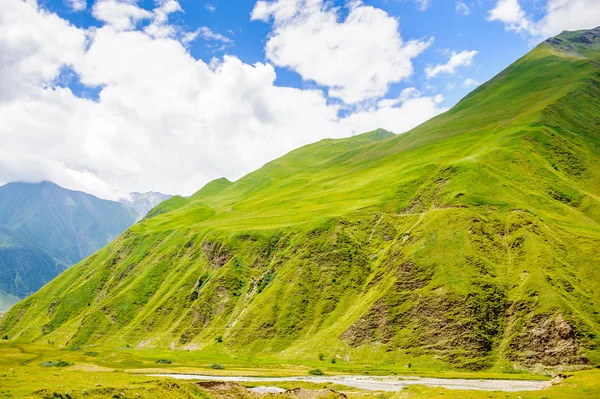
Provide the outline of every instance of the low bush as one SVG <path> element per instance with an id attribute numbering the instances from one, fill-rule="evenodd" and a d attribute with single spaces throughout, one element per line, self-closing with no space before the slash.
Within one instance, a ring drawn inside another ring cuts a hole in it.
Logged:
<path id="1" fill-rule="evenodd" d="M 64 367 L 71 366 L 74 364 L 64 361 L 60 360 L 55 362 L 53 361 L 46 361 L 39 364 L 40 367 L 48 368 L 51 367 Z"/>
<path id="2" fill-rule="evenodd" d="M 308 374 L 317 376 L 321 376 L 325 375 L 325 373 L 319 369 L 313 369 L 308 372 Z"/>

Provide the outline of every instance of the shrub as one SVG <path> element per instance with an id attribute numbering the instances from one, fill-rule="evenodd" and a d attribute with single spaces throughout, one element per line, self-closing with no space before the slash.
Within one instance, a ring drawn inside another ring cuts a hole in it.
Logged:
<path id="1" fill-rule="evenodd" d="M 218 364 L 214 364 L 210 366 L 213 369 L 221 370 L 225 368 L 223 365 Z"/>
<path id="2" fill-rule="evenodd" d="M 97 356 L 100 354 L 97 352 L 85 352 L 84 355 L 87 356 Z"/>
<path id="3" fill-rule="evenodd" d="M 308 372 L 309 375 L 321 376 L 325 375 L 325 373 L 319 369 L 313 369 Z"/>
<path id="4" fill-rule="evenodd" d="M 223 341 L 223 340 L 222 336 L 219 336 L 214 339 L 219 343 L 222 343 Z"/>
<path id="5" fill-rule="evenodd" d="M 337 361 L 335 358 L 332 358 L 331 361 L 331 363 L 335 364 Z"/>
<path id="6" fill-rule="evenodd" d="M 319 360 L 323 361 L 324 359 L 325 361 L 325 354 L 321 353 L 319 355 Z"/>
<path id="7" fill-rule="evenodd" d="M 8 340 L 9 339 L 8 335 L 5 335 L 1 338 L 4 340 Z"/>
<path id="8" fill-rule="evenodd" d="M 60 360 L 56 362 L 50 361 L 46 361 L 39 364 L 40 367 L 48 368 L 51 367 L 64 367 L 71 366 L 74 364 L 64 361 Z"/>
<path id="9" fill-rule="evenodd" d="M 173 362 L 171 360 L 167 359 L 160 359 L 155 362 L 157 364 L 172 364 Z"/>

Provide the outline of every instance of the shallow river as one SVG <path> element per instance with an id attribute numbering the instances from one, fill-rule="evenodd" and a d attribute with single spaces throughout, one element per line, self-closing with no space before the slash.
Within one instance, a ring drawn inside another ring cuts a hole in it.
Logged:
<path id="1" fill-rule="evenodd" d="M 398 391 L 409 385 L 419 385 L 431 387 L 439 387 L 451 389 L 470 390 L 505 391 L 525 391 L 538 390 L 543 381 L 505 380 L 459 379 L 426 378 L 416 377 L 386 377 L 364 376 L 307 376 L 285 377 L 255 377 L 233 376 L 217 376 L 186 374 L 152 374 L 148 376 L 161 377 L 168 377 L 185 380 L 236 382 L 241 383 L 245 382 L 260 383 L 276 387 L 278 382 L 294 382 L 331 383 L 373 391 L 387 391 L 391 392 Z"/>

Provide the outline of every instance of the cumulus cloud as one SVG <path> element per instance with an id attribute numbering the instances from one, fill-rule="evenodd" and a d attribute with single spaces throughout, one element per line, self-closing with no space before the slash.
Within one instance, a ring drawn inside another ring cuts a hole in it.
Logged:
<path id="1" fill-rule="evenodd" d="M 191 194 L 211 179 L 223 176 L 234 179 L 299 146 L 327 137 L 347 137 L 353 133 L 383 127 L 400 133 L 419 124 L 442 111 L 441 96 L 425 96 L 414 89 L 406 90 L 397 98 L 352 108 L 344 118 L 339 116 L 343 105 L 330 102 L 322 90 L 275 86 L 276 70 L 268 63 L 247 64 L 232 56 L 215 59 L 209 64 L 192 56 L 179 35 L 160 37 L 135 24 L 140 19 L 131 15 L 143 15 L 146 24 L 152 24 L 159 14 L 156 9 L 143 14 L 130 8 L 120 15 L 100 12 L 107 25 L 85 31 L 38 7 L 34 1 L 6 0 L 0 3 L 0 53 L 9 56 L 0 58 L 0 121 L 0 181 L 49 179 L 69 188 L 80 189 L 107 198 L 117 198 L 128 192 L 156 190 L 171 193 Z M 95 100 L 78 97 L 69 88 L 57 85 L 57 77 L 68 67 L 84 86 L 97 88 L 100 92 Z M 166 7 L 167 2 L 158 2 L 157 8 Z M 138 8 L 134 2 L 122 4 Z"/>
<path id="2" fill-rule="evenodd" d="M 377 105 L 357 113 L 351 115 L 341 121 L 342 126 L 354 133 L 361 133 L 367 131 L 372 130 L 376 127 L 383 127 L 394 132 L 404 132 L 413 128 L 422 122 L 445 110 L 440 105 L 444 99 L 442 95 L 428 96 L 423 96 L 421 92 L 414 88 L 408 88 L 403 90 L 398 98 L 380 100 Z"/>
<path id="3" fill-rule="evenodd" d="M 86 9 L 87 5 L 87 4 L 86 0 L 68 0 L 67 3 L 72 10 L 77 12 L 78 11 L 82 11 Z"/>
<path id="4" fill-rule="evenodd" d="M 459 14 L 464 15 L 466 16 L 470 14 L 470 10 L 466 3 L 462 1 L 457 1 L 456 4 L 456 12 Z"/>
<path id="5" fill-rule="evenodd" d="M 533 28 L 533 25 L 526 15 L 524 10 L 521 7 L 518 0 L 498 0 L 495 7 L 489 11 L 487 18 L 490 21 L 500 21 L 504 23 L 507 29 L 519 32 L 531 32 Z"/>
<path id="6" fill-rule="evenodd" d="M 455 73 L 457 68 L 463 66 L 470 66 L 472 63 L 477 51 L 466 51 L 466 50 L 459 53 L 452 52 L 450 58 L 446 64 L 440 64 L 433 66 L 426 66 L 425 71 L 427 78 L 431 78 L 435 77 L 440 74 L 449 74 L 451 75 Z"/>
<path id="7" fill-rule="evenodd" d="M 178 1 L 174 0 L 157 0 L 158 7 L 153 10 L 153 19 L 151 23 L 143 29 L 145 32 L 150 35 L 157 38 L 162 38 L 173 37 L 180 33 L 185 34 L 168 23 L 169 16 L 170 14 L 183 11 Z"/>
<path id="8" fill-rule="evenodd" d="M 466 78 L 468 79 L 465 79 L 462 85 L 462 86 L 466 88 L 470 88 L 478 86 L 481 84 L 480 82 L 476 80 L 471 78 Z"/>
<path id="9" fill-rule="evenodd" d="M 545 16 L 537 23 L 537 30 L 540 36 L 546 37 L 555 35 L 564 30 L 571 30 L 588 29 L 596 27 L 600 25 L 600 2 L 596 0 L 551 0 L 547 3 Z"/>
<path id="10" fill-rule="evenodd" d="M 152 18 L 152 13 L 138 6 L 137 5 L 135 0 L 97 0 L 92 9 L 92 14 L 97 20 L 102 21 L 111 26 L 117 30 L 129 30 L 134 28 L 139 21 Z"/>
<path id="11" fill-rule="evenodd" d="M 600 25 L 600 2 L 596 0 L 546 0 L 543 10 L 543 16 L 537 21 L 525 12 L 518 0 L 498 0 L 494 8 L 490 10 L 487 17 L 488 21 L 499 21 L 504 23 L 507 30 L 527 34 L 539 40 L 555 35 L 564 30 L 590 29 Z"/>
<path id="12" fill-rule="evenodd" d="M 339 10 L 323 0 L 285 0 L 267 1 L 261 0 L 256 3 L 251 15 L 252 20 L 271 21 L 274 26 L 265 47 L 267 58 L 277 66 L 290 68 L 298 73 L 306 80 L 311 80 L 327 88 L 330 96 L 339 98 L 349 104 L 384 95 L 387 91 L 390 84 L 399 82 L 411 76 L 413 72 L 412 59 L 416 57 L 432 44 L 432 40 L 412 40 L 405 43 L 400 36 L 398 21 L 383 10 L 365 5 L 359 1 L 348 2 L 348 16 L 342 20 Z"/>
<path id="13" fill-rule="evenodd" d="M 57 78 L 62 66 L 76 64 L 83 55 L 86 39 L 85 32 L 73 26 L 56 15 L 36 7 L 35 3 L 11 0 L 0 3 L 0 103 L 13 99 L 20 93 L 27 90 L 31 86 L 45 86 Z"/>

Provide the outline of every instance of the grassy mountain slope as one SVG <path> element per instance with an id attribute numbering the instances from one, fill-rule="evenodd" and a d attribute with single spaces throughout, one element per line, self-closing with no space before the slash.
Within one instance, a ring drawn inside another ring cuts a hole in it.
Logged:
<path id="1" fill-rule="evenodd" d="M 37 184 L 21 183 L 11 183 L 0 187 L 0 277 L 0 292 L 6 296 L 22 298 L 34 292 L 69 266 L 79 261 L 105 245 L 135 222 L 137 215 L 134 210 L 119 203 L 103 200 L 88 194 L 67 190 L 48 181 Z"/>
<path id="2" fill-rule="evenodd" d="M 273 353 L 291 361 L 322 353 L 346 362 L 409 363 L 441 367 L 512 369 L 513 365 L 600 364 L 600 281 L 597 270 L 600 264 L 600 78 L 599 30 L 582 32 L 569 32 L 542 44 L 461 101 L 453 109 L 399 137 L 380 130 L 341 140 L 323 140 L 292 152 L 233 183 L 221 179 L 211 183 L 190 198 L 172 197 L 106 247 L 56 278 L 36 294 L 15 306 L 3 319 L 0 329 L 14 340 L 51 341 L 63 345 L 137 345 L 143 347 L 181 348 L 224 353 Z"/>

